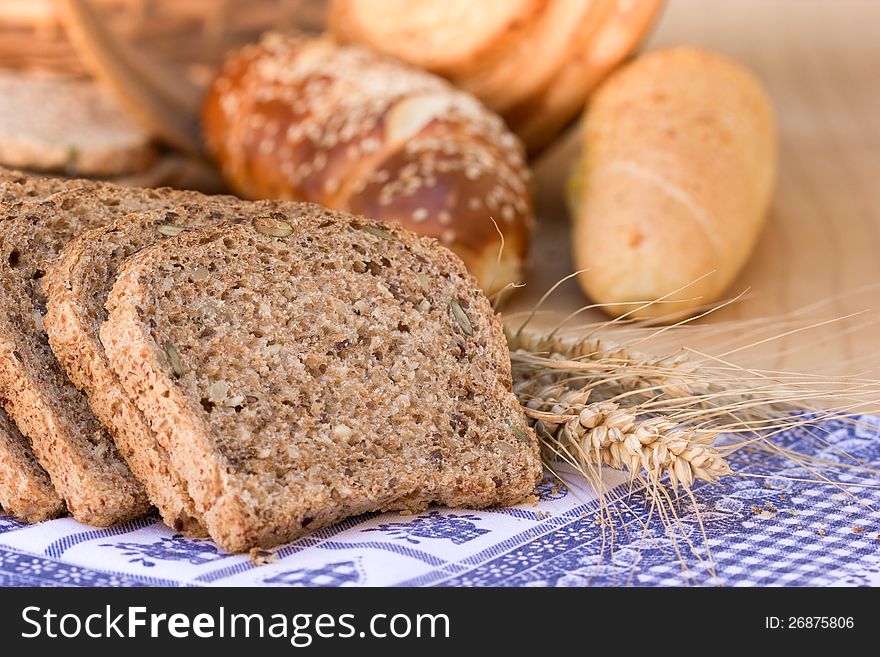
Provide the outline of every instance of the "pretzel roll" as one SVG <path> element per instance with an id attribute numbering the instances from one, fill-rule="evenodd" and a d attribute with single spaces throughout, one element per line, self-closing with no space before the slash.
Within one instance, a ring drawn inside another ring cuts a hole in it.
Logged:
<path id="1" fill-rule="evenodd" d="M 528 174 L 521 145 L 500 119 L 470 95 L 454 88 L 442 79 L 363 48 L 338 46 L 331 39 L 272 34 L 230 55 L 208 93 L 203 108 L 203 124 L 207 142 L 230 186 L 248 198 L 281 198 L 308 201 L 386 221 L 399 222 L 415 232 L 434 237 L 457 253 L 488 293 L 520 279 L 534 222 Z"/>
<path id="2" fill-rule="evenodd" d="M 539 151 L 579 114 L 592 87 L 638 45 L 662 6 L 662 0 L 484 0 L 476 3 L 469 0 L 332 0 L 328 17 L 331 31 L 342 42 L 359 43 L 449 78 L 455 85 L 472 93 L 504 117 L 532 153 Z"/>

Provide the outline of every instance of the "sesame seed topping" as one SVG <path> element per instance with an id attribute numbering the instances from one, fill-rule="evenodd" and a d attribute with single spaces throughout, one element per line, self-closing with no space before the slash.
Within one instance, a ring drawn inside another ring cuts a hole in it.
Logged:
<path id="1" fill-rule="evenodd" d="M 358 46 L 338 46 L 327 39 L 268 34 L 257 44 L 245 47 L 227 61 L 227 67 L 214 83 L 226 124 L 236 128 L 224 137 L 228 160 L 221 164 L 229 172 L 249 171 L 254 153 L 273 156 L 278 162 L 276 183 L 308 201 L 322 202 L 322 194 L 336 194 L 346 180 L 348 195 L 373 194 L 381 207 L 398 203 L 411 209 L 414 223 L 429 220 L 432 206 L 418 199 L 423 190 L 452 185 L 450 206 L 435 209 L 437 220 L 444 228 L 440 240 L 447 245 L 455 241 L 454 220 L 466 208 L 473 212 L 489 209 L 510 224 L 519 217 L 529 226 L 533 220 L 528 201 L 529 174 L 521 144 L 500 119 L 469 94 L 458 90 L 442 78 L 409 67 Z M 402 125 L 410 130 L 393 132 L 391 117 L 411 117 Z M 479 193 L 462 180 L 481 180 Z M 290 117 L 278 112 L 279 106 L 289 108 Z M 481 181 L 489 181 L 494 185 L 486 192 Z M 404 144 L 393 142 L 394 134 L 405 139 Z M 424 128 L 442 123 L 444 130 Z M 371 170 L 384 160 L 385 168 Z M 405 113 L 415 105 L 417 114 Z M 308 179 L 308 188 L 299 188 Z"/>

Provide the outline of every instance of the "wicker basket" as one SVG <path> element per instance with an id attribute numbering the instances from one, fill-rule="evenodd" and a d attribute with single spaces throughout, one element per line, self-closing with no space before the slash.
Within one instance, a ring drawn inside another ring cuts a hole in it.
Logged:
<path id="1" fill-rule="evenodd" d="M 325 0 L 91 0 L 91 4 L 111 31 L 131 45 L 186 70 L 198 79 L 214 68 L 227 50 L 256 38 L 262 32 L 271 28 L 295 28 L 307 31 L 319 31 L 324 25 Z M 66 37 L 55 0 L 1 0 L 0 5 L 0 68 L 39 69 L 86 76 L 86 71 Z"/>

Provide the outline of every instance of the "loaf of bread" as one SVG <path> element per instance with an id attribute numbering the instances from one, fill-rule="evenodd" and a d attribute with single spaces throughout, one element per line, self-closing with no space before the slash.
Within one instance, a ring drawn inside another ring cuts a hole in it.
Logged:
<path id="1" fill-rule="evenodd" d="M 445 81 L 359 47 L 340 47 L 328 38 L 310 39 L 274 34 L 231 55 L 204 101 L 203 122 L 206 139 L 231 187 L 246 197 L 304 200 L 390 222 L 397 222 L 420 234 L 435 237 L 459 255 L 487 293 L 520 280 L 534 222 L 528 174 L 520 144 L 499 119 L 470 95 L 455 89 Z M 502 233 L 505 247 L 499 258 Z"/>
<path id="2" fill-rule="evenodd" d="M 328 22 L 335 37 L 345 43 L 360 43 L 414 65 L 447 77 L 456 85 L 480 98 L 488 107 L 500 113 L 532 153 L 539 151 L 581 112 L 589 92 L 617 64 L 637 46 L 662 6 L 662 0 L 511 0 L 476 2 L 467 0 L 331 0 Z"/>
<path id="3" fill-rule="evenodd" d="M 636 309 L 632 302 L 654 301 L 679 289 L 663 303 L 641 309 L 636 316 L 651 317 L 688 310 L 718 300 L 748 259 L 763 225 L 773 190 L 776 161 L 776 140 L 772 105 L 757 80 L 740 66 L 720 56 L 693 48 L 684 47 L 647 54 L 614 74 L 597 90 L 588 108 L 585 122 L 582 160 L 570 185 L 575 226 L 573 239 L 574 259 L 582 288 L 595 302 L 612 305 L 606 308 L 612 315 Z"/>
<path id="4" fill-rule="evenodd" d="M 187 231 L 141 251 L 124 262 L 107 303 L 109 315 L 100 332 L 108 358 L 127 392 L 145 414 L 184 480 L 212 538 L 228 552 L 272 546 L 351 515 L 386 509 L 421 510 L 431 503 L 474 507 L 513 504 L 530 495 L 542 470 L 537 443 L 511 390 L 510 360 L 499 320 L 458 258 L 429 238 L 420 238 L 398 227 L 294 203 L 286 208 L 256 217 L 252 223 Z"/>

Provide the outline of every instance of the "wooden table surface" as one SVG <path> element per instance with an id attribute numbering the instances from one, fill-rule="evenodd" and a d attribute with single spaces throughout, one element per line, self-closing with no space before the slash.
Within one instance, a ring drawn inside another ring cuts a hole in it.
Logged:
<path id="1" fill-rule="evenodd" d="M 685 43 L 714 49 L 749 66 L 765 84 L 776 107 L 780 142 L 779 178 L 772 208 L 757 250 L 729 292 L 732 297 L 748 288 L 748 297 L 699 321 L 700 327 L 675 333 L 673 340 L 709 351 L 724 350 L 723 340 L 755 341 L 803 326 L 859 313 L 852 317 L 769 341 L 737 356 L 763 368 L 852 374 L 866 371 L 880 377 L 880 207 L 880 0 L 671 0 L 644 50 Z M 572 271 L 568 221 L 563 201 L 563 184 L 579 144 L 575 130 L 537 163 L 535 179 L 541 225 L 527 287 L 505 303 L 504 314 L 512 321 L 555 282 Z M 540 318 L 542 323 L 555 323 L 565 313 L 589 303 L 572 280 L 553 295 L 546 307 L 555 312 Z M 602 320 L 601 313 L 586 313 L 586 320 Z"/>

